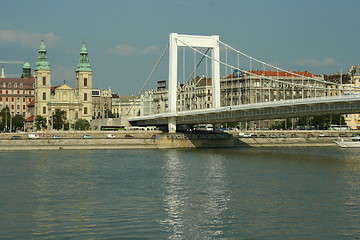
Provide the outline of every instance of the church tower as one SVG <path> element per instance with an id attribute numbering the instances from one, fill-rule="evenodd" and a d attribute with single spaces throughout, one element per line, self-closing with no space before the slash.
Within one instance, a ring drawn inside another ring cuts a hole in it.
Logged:
<path id="1" fill-rule="evenodd" d="M 50 100 L 51 82 L 51 71 L 49 63 L 47 59 L 46 53 L 47 51 L 44 44 L 44 41 L 42 40 L 40 45 L 38 59 L 36 63 L 36 66 L 34 70 L 35 82 L 35 116 L 40 115 L 48 120 L 49 113 L 48 112 L 48 104 Z"/>
<path id="2" fill-rule="evenodd" d="M 27 77 L 31 77 L 31 67 L 29 63 L 28 62 L 27 60 L 24 64 L 22 70 L 23 68 L 23 71 L 21 77 L 22 78 Z"/>
<path id="3" fill-rule="evenodd" d="M 78 94 L 79 101 L 82 105 L 82 113 L 79 117 L 86 120 L 91 121 L 92 117 L 92 71 L 91 66 L 89 62 L 87 49 L 86 48 L 84 43 L 83 43 L 80 54 L 80 57 L 79 62 L 77 66 L 76 73 L 76 91 Z"/>

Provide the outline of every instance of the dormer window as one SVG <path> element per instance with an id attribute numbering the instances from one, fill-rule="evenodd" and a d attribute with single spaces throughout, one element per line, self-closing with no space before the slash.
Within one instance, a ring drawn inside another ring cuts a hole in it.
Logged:
<path id="1" fill-rule="evenodd" d="M 3 83 L 3 87 L 6 87 L 6 83 L 4 81 Z"/>
<path id="2" fill-rule="evenodd" d="M 11 83 L 9 81 L 8 86 L 10 89 L 11 87 Z"/>
<path id="3" fill-rule="evenodd" d="M 23 83 L 21 81 L 20 85 L 20 88 L 23 88 Z"/>
<path id="4" fill-rule="evenodd" d="M 14 88 L 17 88 L 17 83 L 14 83 Z"/>

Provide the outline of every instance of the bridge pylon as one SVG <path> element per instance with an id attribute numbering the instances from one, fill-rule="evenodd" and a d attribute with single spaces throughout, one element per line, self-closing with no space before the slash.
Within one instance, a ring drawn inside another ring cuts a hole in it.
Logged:
<path id="1" fill-rule="evenodd" d="M 211 58 L 212 74 L 212 94 L 213 92 L 212 104 L 213 108 L 220 107 L 220 57 L 219 36 L 217 35 L 208 36 L 192 35 L 185 35 L 174 33 L 170 33 L 169 44 L 169 110 L 170 115 L 174 117 L 168 117 L 168 126 L 169 132 L 176 132 L 176 124 L 177 102 L 177 89 L 178 47 L 201 47 L 210 48 L 212 56 Z"/>

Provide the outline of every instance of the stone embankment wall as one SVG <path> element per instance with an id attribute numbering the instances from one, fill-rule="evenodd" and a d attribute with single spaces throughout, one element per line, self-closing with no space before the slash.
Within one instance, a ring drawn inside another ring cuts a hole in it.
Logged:
<path id="1" fill-rule="evenodd" d="M 244 134 L 254 133 L 255 137 L 239 137 L 239 131 L 226 131 L 234 138 L 224 138 L 211 132 L 206 132 L 199 133 L 193 132 L 170 134 L 165 134 L 160 131 L 63 131 L 24 133 L 0 133 L 0 151 L 24 150 L 67 149 L 114 149 L 137 148 L 178 148 L 201 147 L 293 147 L 322 146 L 326 147 L 333 146 L 337 146 L 333 141 L 341 138 L 348 139 L 354 134 L 359 134 L 360 131 L 260 131 L 248 131 Z M 28 134 L 36 134 L 41 137 L 38 139 L 29 139 Z M 83 135 L 92 135 L 91 139 L 85 139 Z M 116 137 L 107 139 L 107 134 L 111 134 Z M 21 139 L 12 139 L 13 136 L 17 136 Z M 60 136 L 61 138 L 54 139 L 53 136 Z"/>
<path id="2" fill-rule="evenodd" d="M 266 131 L 257 130 L 257 131 L 227 131 L 236 138 L 235 147 L 302 147 L 328 147 L 337 146 L 334 141 L 342 138 L 346 139 L 350 139 L 353 134 L 360 134 L 360 131 L 356 130 L 344 131 L 333 131 L 307 130 L 309 131 L 301 130 L 292 130 L 276 131 L 272 130 Z M 240 136 L 239 135 L 241 132 L 245 134 L 248 137 Z M 252 134 L 255 136 L 248 136 Z"/>
<path id="3" fill-rule="evenodd" d="M 0 133 L 0 151 L 36 150 L 73 149 L 119 149 L 142 148 L 156 148 L 154 141 L 155 135 L 162 132 L 158 131 L 85 131 L 63 131 L 51 131 L 47 132 L 25 133 Z M 28 134 L 35 134 L 39 136 L 39 139 L 29 139 Z M 111 134 L 115 136 L 115 138 L 107 138 L 107 134 Z M 83 135 L 91 135 L 91 138 L 84 138 Z M 21 139 L 13 139 L 13 135 L 18 137 Z M 60 136 L 54 140 L 53 136 Z"/>

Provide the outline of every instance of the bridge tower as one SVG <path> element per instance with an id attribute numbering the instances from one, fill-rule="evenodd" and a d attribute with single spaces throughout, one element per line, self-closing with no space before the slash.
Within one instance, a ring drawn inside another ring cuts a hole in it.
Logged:
<path id="1" fill-rule="evenodd" d="M 169 110 L 170 116 L 168 122 L 168 126 L 169 132 L 176 132 L 176 123 L 177 101 L 177 81 L 178 51 L 178 47 L 203 47 L 211 49 L 212 86 L 213 100 L 212 104 L 213 108 L 220 107 L 220 62 L 219 37 L 218 35 L 209 36 L 189 35 L 183 35 L 175 33 L 171 33 L 169 41 L 169 106 Z"/>

